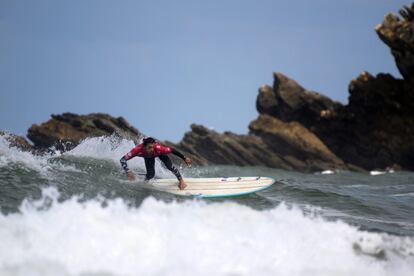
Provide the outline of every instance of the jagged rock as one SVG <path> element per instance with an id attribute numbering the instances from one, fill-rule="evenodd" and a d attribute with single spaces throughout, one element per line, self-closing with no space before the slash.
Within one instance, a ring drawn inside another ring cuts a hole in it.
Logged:
<path id="1" fill-rule="evenodd" d="M 299 121 L 306 126 L 312 125 L 315 120 L 320 120 L 322 114 L 325 116 L 332 116 L 341 105 L 341 104 L 333 101 L 327 97 L 315 92 L 306 90 L 295 81 L 280 73 L 273 73 L 274 80 L 273 87 L 267 86 L 262 86 L 259 90 L 259 94 L 256 103 L 256 107 L 260 114 L 267 114 L 280 119 L 286 122 L 295 121 Z"/>
<path id="2" fill-rule="evenodd" d="M 0 131 L 0 136 L 3 136 L 10 144 L 10 146 L 19 148 L 20 149 L 24 151 L 29 151 L 33 149 L 32 145 L 27 141 L 24 137 L 9 133 L 2 131 Z"/>
<path id="3" fill-rule="evenodd" d="M 181 142 L 174 147 L 186 151 L 198 160 L 203 159 L 201 164 L 222 164 L 244 166 L 264 166 L 291 170 L 310 171 L 338 168 L 346 168 L 345 164 L 329 151 L 316 136 L 311 133 L 298 123 L 286 123 L 266 115 L 264 115 L 250 125 L 252 132 L 250 135 L 239 135 L 229 132 L 220 134 L 213 130 L 210 130 L 200 125 L 191 125 L 191 132 L 187 132 Z"/>
<path id="4" fill-rule="evenodd" d="M 384 22 L 376 27 L 376 31 L 382 40 L 389 46 L 404 79 L 397 79 L 389 74 L 380 74 L 373 76 L 366 71 L 349 83 L 349 103 L 345 106 L 334 102 L 318 94 L 310 93 L 294 81 L 279 73 L 275 73 L 273 87 L 263 85 L 259 92 L 256 105 L 260 114 L 266 114 L 286 122 L 298 122 L 310 130 L 339 158 L 345 162 L 368 169 L 384 168 L 392 166 L 400 166 L 404 169 L 414 170 L 414 44 L 414 3 L 410 8 L 406 7 L 400 12 L 403 20 L 394 15 L 388 15 L 384 18 Z"/>
<path id="5" fill-rule="evenodd" d="M 381 121 L 381 116 L 377 115 L 392 114 L 397 114 L 403 116 L 414 115 L 414 93 L 404 80 L 394 78 L 391 74 L 379 74 L 375 77 L 367 72 L 363 72 L 356 78 L 351 81 L 349 85 L 349 103 L 343 111 L 354 115 L 352 116 L 367 116 L 374 117 Z"/>
<path id="6" fill-rule="evenodd" d="M 246 140 L 243 144 L 243 136 L 227 132 L 223 134 L 220 134 L 213 130 L 210 130 L 200 125 L 193 124 L 191 127 L 191 132 L 187 132 L 181 142 L 177 146 L 177 147 L 186 151 L 195 156 L 201 156 L 204 160 L 204 164 L 222 164 L 245 165 L 254 165 L 258 158 L 250 151 L 250 145 L 246 146 Z M 259 147 L 260 141 L 255 140 L 256 147 Z M 259 164 L 263 163 L 261 160 Z"/>
<path id="7" fill-rule="evenodd" d="M 349 104 L 345 106 L 315 92 L 307 90 L 281 73 L 275 73 L 273 87 L 263 85 L 259 90 L 256 106 L 261 116 L 250 124 L 250 135 L 238 135 L 228 132 L 221 134 L 198 125 L 192 125 L 192 131 L 187 133 L 177 147 L 193 156 L 202 164 L 262 165 L 272 167 L 310 171 L 337 168 L 348 168 L 357 169 L 361 167 L 370 169 L 401 165 L 404 169 L 414 169 L 414 135 L 413 62 L 413 7 L 401 11 L 404 21 L 390 15 L 385 18 L 383 24 L 377 27 L 377 32 L 381 38 L 391 49 L 404 80 L 398 80 L 388 74 L 380 74 L 375 77 L 365 72 L 351 82 L 349 88 Z"/>
<path id="8" fill-rule="evenodd" d="M 50 120 L 40 125 L 33 124 L 28 131 L 28 137 L 34 144 L 36 148 L 48 148 L 54 146 L 60 150 L 67 150 L 72 148 L 86 138 L 91 137 L 108 136 L 114 134 L 137 141 L 141 135 L 139 131 L 128 123 L 125 119 L 121 117 L 115 118 L 107 114 L 99 113 L 95 113 L 87 115 L 79 115 L 71 113 L 64 113 L 60 115 L 52 115 Z"/>
<path id="9" fill-rule="evenodd" d="M 397 79 L 388 74 L 379 74 L 375 77 L 364 71 L 360 76 L 350 82 L 349 89 L 350 95 L 348 105 L 344 106 L 311 93 L 287 77 L 278 73 L 274 74 L 275 81 L 273 87 L 263 85 L 259 91 L 257 102 L 257 108 L 260 114 L 287 122 L 299 122 L 311 132 L 339 159 L 345 163 L 368 169 L 384 168 L 395 165 L 401 166 L 405 169 L 414 169 L 414 90 L 409 81 Z M 279 124 L 267 119 L 260 132 L 252 129 L 252 133 L 261 137 L 266 133 L 272 130 L 272 125 L 281 132 L 288 131 L 288 126 Z M 302 156 L 298 153 L 291 155 L 302 161 L 307 158 L 316 159 L 310 153 L 302 150 Z M 291 134 L 290 143 L 300 143 L 299 137 Z M 276 147 L 271 150 L 277 153 L 281 143 L 276 143 Z M 339 164 L 331 161 L 334 167 Z"/>
<path id="10" fill-rule="evenodd" d="M 298 122 L 292 122 L 286 123 L 274 117 L 267 115 L 260 115 L 258 119 L 252 122 L 249 127 L 252 134 L 260 137 L 271 150 L 271 152 L 284 160 L 293 167 L 302 171 L 310 171 L 339 168 L 345 168 L 345 163 L 332 153 L 318 137 Z"/>
<path id="11" fill-rule="evenodd" d="M 409 7 L 404 7 L 400 12 L 402 19 L 395 15 L 391 14 L 386 15 L 382 23 L 376 26 L 376 31 L 382 41 L 390 47 L 398 68 L 402 76 L 407 80 L 414 81 L 414 22 L 413 18 L 414 10 L 414 3 Z"/>
<path id="12" fill-rule="evenodd" d="M 340 157 L 345 161 L 353 163 L 368 169 L 385 168 L 391 166 L 395 166 L 410 170 L 414 170 L 414 24 L 413 20 L 414 8 L 414 2 L 411 7 L 400 11 L 403 20 L 389 13 L 384 19 L 382 23 L 376 26 L 376 30 L 381 40 L 389 46 L 394 57 L 398 68 L 404 79 L 398 79 L 388 74 L 379 74 L 375 77 L 367 72 L 362 73 L 349 84 L 349 104 L 337 111 L 337 116 L 332 120 L 326 120 L 321 124 L 313 128 L 319 137 Z"/>
<path id="13" fill-rule="evenodd" d="M 408 81 L 397 79 L 388 74 L 379 74 L 375 77 L 364 71 L 359 77 L 351 81 L 349 88 L 350 95 L 349 99 L 349 103 L 343 110 L 339 120 L 342 130 L 338 129 L 339 123 L 330 131 L 349 136 L 349 143 L 340 143 L 345 140 L 338 140 L 336 147 L 342 152 L 338 155 L 343 157 L 344 160 L 350 160 L 354 163 L 370 169 L 383 168 L 395 164 L 399 164 L 406 169 L 414 169 L 414 91 Z M 346 153 L 346 148 L 352 149 Z"/>
<path id="14" fill-rule="evenodd" d="M 191 131 L 186 133 L 182 141 L 176 145 L 179 149 L 185 150 L 194 156 L 201 156 L 204 160 L 204 164 L 219 164 L 238 165 L 242 166 L 249 165 L 269 165 L 277 163 L 279 161 L 264 153 L 269 150 L 260 139 L 259 137 L 256 137 L 244 135 L 239 135 L 229 132 L 225 132 L 224 134 L 220 134 L 213 130 L 208 129 L 200 125 L 193 124 L 191 127 Z"/>

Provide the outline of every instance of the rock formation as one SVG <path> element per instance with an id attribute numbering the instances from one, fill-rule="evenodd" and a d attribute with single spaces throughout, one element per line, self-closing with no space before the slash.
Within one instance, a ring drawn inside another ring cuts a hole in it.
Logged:
<path id="1" fill-rule="evenodd" d="M 263 141 L 270 149 L 267 154 L 271 153 L 279 157 L 293 169 L 304 171 L 314 171 L 337 168 L 346 168 L 344 162 L 337 157 L 317 136 L 302 125 L 296 121 L 288 122 L 284 122 L 274 117 L 267 115 L 260 115 L 258 119 L 252 122 L 249 127 L 251 134 L 260 137 Z"/>
<path id="2" fill-rule="evenodd" d="M 268 115 L 261 115 L 258 119 L 252 122 L 249 127 L 252 132 L 248 135 L 239 135 L 229 132 L 221 134 L 199 125 L 191 125 L 191 132 L 187 132 L 181 142 L 176 145 L 172 145 L 196 158 L 199 164 L 217 164 L 245 166 L 264 166 L 291 170 L 308 171 L 318 171 L 328 169 L 349 169 L 350 167 L 337 157 L 312 133 L 300 124 L 296 122 L 286 123 L 278 119 Z"/>
<path id="3" fill-rule="evenodd" d="M 376 31 L 383 42 L 389 46 L 394 57 L 398 68 L 401 74 L 404 78 L 406 80 L 414 81 L 414 3 L 409 7 L 405 6 L 399 12 L 402 17 L 402 19 L 395 15 L 389 14 L 384 18 L 383 23 L 376 26 Z"/>
<path id="4" fill-rule="evenodd" d="M 315 92 L 306 90 L 296 82 L 293 80 L 280 73 L 274 73 L 274 78 L 273 87 L 265 85 L 260 88 L 256 103 L 256 108 L 260 114 L 266 114 L 280 119 L 285 122 L 294 121 L 299 121 L 305 125 L 310 125 L 314 120 L 319 120 L 321 112 L 334 112 L 341 104 L 333 101 L 325 96 Z"/>
<path id="5" fill-rule="evenodd" d="M 398 79 L 388 74 L 379 74 L 375 77 L 365 72 L 350 82 L 349 89 L 349 103 L 345 105 L 335 102 L 318 93 L 306 90 L 293 80 L 280 73 L 274 73 L 273 86 L 261 86 L 255 105 L 260 114 L 259 118 L 250 124 L 250 134 L 246 136 L 224 134 L 220 135 L 206 129 L 200 132 L 200 127 L 192 128 L 192 132 L 186 134 L 180 145 L 184 148 L 193 149 L 194 153 L 199 152 L 204 156 L 209 153 L 207 160 L 228 164 L 248 164 L 245 160 L 254 160 L 255 164 L 275 167 L 296 169 L 304 171 L 333 168 L 349 168 L 356 169 L 360 167 L 368 170 L 393 166 L 414 171 L 414 13 L 414 4 L 400 11 L 402 19 L 390 14 L 384 18 L 384 22 L 376 27 L 377 34 L 390 48 L 403 79 Z M 248 153 L 234 145 L 247 140 L 261 145 L 260 149 L 251 150 L 252 145 L 244 143 L 248 147 Z M 254 156 L 266 156 L 270 161 L 260 161 L 247 154 L 255 152 Z M 202 153 L 203 145 L 207 145 L 208 152 Z"/>
<path id="6" fill-rule="evenodd" d="M 34 144 L 35 148 L 44 148 L 54 147 L 59 150 L 68 150 L 74 147 L 81 141 L 89 137 L 109 136 L 115 133 L 121 137 L 124 137 L 132 140 L 137 141 L 142 134 L 137 129 L 132 126 L 122 117 L 115 118 L 107 114 L 99 113 L 95 113 L 87 115 L 79 115 L 71 113 L 64 113 L 60 115 L 52 115 L 50 120 L 40 125 L 33 124 L 28 131 L 28 137 Z"/>
<path id="7" fill-rule="evenodd" d="M 390 48 L 403 79 L 397 79 L 389 74 L 379 74 L 375 77 L 366 72 L 364 72 L 349 84 L 349 104 L 339 110 L 336 119 L 327 123 L 328 127 L 324 130 L 320 127 L 318 132 L 321 137 L 326 137 L 326 143 L 334 152 L 344 160 L 369 169 L 374 168 L 382 168 L 396 164 L 408 170 L 414 170 L 414 22 L 413 18 L 414 12 L 414 3 L 409 7 L 405 7 L 400 12 L 402 18 L 389 14 L 385 17 L 383 23 L 376 26 L 376 31 L 379 36 Z M 340 130 L 343 135 L 347 135 L 347 140 L 340 140 L 332 134 Z"/>
<path id="8" fill-rule="evenodd" d="M 16 147 L 24 151 L 28 151 L 32 150 L 32 146 L 24 137 L 13 134 L 8 133 L 3 131 L 0 131 L 0 136 L 3 136 L 9 142 L 11 147 Z"/>
<path id="9" fill-rule="evenodd" d="M 272 153 L 271 149 L 259 136 L 249 135 L 239 135 L 229 132 L 222 134 L 217 133 L 202 126 L 193 124 L 191 127 L 191 131 L 186 133 L 182 141 L 178 144 L 174 146 L 183 151 L 188 152 L 193 158 L 194 156 L 203 164 L 216 164 L 246 166 L 264 166 L 288 169 L 295 169 L 294 164 L 290 164 L 277 155 Z"/>

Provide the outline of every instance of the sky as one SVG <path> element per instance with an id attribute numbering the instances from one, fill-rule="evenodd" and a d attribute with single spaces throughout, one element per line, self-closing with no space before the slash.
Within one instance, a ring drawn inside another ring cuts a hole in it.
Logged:
<path id="1" fill-rule="evenodd" d="M 207 1 L 173 0 L 132 1 L 94 0 L 63 1 L 57 0 L 0 0 L 0 129 L 25 136 L 31 124 L 39 124 L 48 120 L 51 114 L 70 112 L 81 114 L 100 112 L 123 117 L 145 134 L 163 140 L 179 142 L 192 123 L 201 124 L 218 132 L 229 131 L 240 134 L 248 134 L 248 124 L 258 116 L 255 105 L 259 86 L 273 83 L 272 72 L 280 72 L 295 80 L 307 89 L 321 93 L 337 101 L 347 103 L 349 82 L 364 70 L 374 74 L 385 72 L 401 78 L 389 49 L 378 37 L 374 28 L 388 12 L 396 13 L 411 1 L 387 0 L 349 0 L 343 1 L 321 0 L 213 0 Z"/>

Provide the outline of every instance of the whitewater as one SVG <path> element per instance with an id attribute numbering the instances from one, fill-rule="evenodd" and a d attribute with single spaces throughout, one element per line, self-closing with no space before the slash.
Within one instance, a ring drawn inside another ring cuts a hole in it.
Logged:
<path id="1" fill-rule="evenodd" d="M 183 198 L 146 188 L 144 182 L 134 183 L 128 182 L 119 164 L 119 159 L 134 146 L 134 142 L 114 137 L 89 138 L 69 152 L 62 153 L 55 151 L 40 156 L 11 147 L 5 136 L 0 137 L 0 275 L 407 275 L 414 276 L 414 172 L 382 172 L 360 173 L 334 170 L 308 174 L 261 167 L 211 166 L 180 169 L 184 177 L 265 176 L 276 178 L 276 183 L 269 189 L 255 194 L 229 199 L 199 199 Z M 128 164 L 137 174 L 145 172 L 143 159 L 133 158 Z M 157 161 L 155 174 L 160 178 L 171 178 L 172 174 Z"/>

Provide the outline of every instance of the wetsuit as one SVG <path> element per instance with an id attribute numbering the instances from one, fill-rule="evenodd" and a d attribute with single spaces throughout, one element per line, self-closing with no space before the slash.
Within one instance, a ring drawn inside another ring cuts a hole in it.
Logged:
<path id="1" fill-rule="evenodd" d="M 145 161 L 146 170 L 147 170 L 146 176 L 146 180 L 152 179 L 155 174 L 155 157 L 158 157 L 169 170 L 174 173 L 178 180 L 182 179 L 181 175 L 177 168 L 173 165 L 170 159 L 167 155 L 171 153 L 179 157 L 185 161 L 185 156 L 176 150 L 172 148 L 164 146 L 158 143 L 154 143 L 154 150 L 152 155 L 149 155 L 145 152 L 143 144 L 140 144 L 135 147 L 129 152 L 120 159 L 121 165 L 126 172 L 130 171 L 129 170 L 127 164 L 127 160 L 128 160 L 136 156 L 143 157 Z"/>

